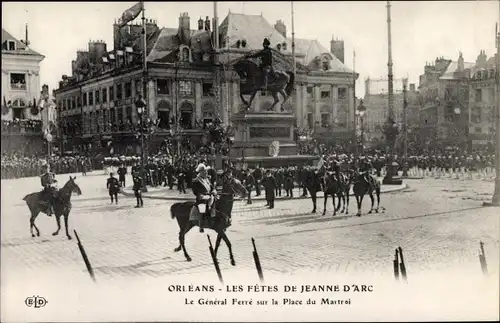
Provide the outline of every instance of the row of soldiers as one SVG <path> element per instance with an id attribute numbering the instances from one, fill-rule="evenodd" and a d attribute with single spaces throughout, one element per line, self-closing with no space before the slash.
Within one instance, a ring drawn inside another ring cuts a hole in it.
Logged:
<path id="1" fill-rule="evenodd" d="M 1 160 L 1 179 L 10 179 L 35 176 L 40 176 L 43 172 L 42 166 L 47 163 L 47 159 L 34 156 L 30 157 L 10 156 L 6 156 L 2 155 Z M 87 172 L 92 170 L 92 163 L 90 158 L 85 156 L 51 156 L 48 162 L 51 170 L 58 174 L 75 173 L 80 172 L 85 175 Z"/>

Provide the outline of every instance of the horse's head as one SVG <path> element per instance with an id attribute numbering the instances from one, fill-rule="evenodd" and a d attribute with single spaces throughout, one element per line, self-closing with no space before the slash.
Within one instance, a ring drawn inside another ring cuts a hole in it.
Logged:
<path id="1" fill-rule="evenodd" d="M 64 186 L 69 192 L 74 193 L 81 196 L 82 192 L 80 188 L 76 182 L 75 183 L 76 176 L 74 177 L 69 176 L 69 178 L 68 182 Z"/>
<path id="2" fill-rule="evenodd" d="M 233 65 L 233 68 L 240 78 L 243 79 L 248 80 L 254 78 L 259 75 L 260 75 L 261 72 L 258 66 L 253 62 L 247 59 L 243 59 L 238 61 Z"/>
<path id="3" fill-rule="evenodd" d="M 224 183 L 223 188 L 224 187 L 223 193 L 228 193 L 234 195 L 238 195 L 243 198 L 245 198 L 248 192 L 247 191 L 244 185 L 237 179 L 231 176 L 232 177 L 228 177 L 224 178 Z"/>

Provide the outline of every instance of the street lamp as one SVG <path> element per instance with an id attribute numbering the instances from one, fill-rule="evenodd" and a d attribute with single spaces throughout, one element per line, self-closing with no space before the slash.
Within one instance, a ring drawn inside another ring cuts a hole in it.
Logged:
<path id="1" fill-rule="evenodd" d="M 360 133 L 361 139 L 362 151 L 364 155 L 364 116 L 366 112 L 366 108 L 363 103 L 363 100 L 361 100 L 360 103 L 356 109 L 355 114 L 359 119 L 359 123 L 361 134 Z M 356 154 L 357 155 L 358 152 L 358 144 L 357 137 L 356 135 L 355 150 Z M 357 162 L 357 156 L 356 156 L 355 159 L 355 165 Z M 357 132 L 357 129 L 354 130 Z"/>
<path id="2" fill-rule="evenodd" d="M 139 125 L 139 131 L 141 143 L 141 166 L 142 188 L 142 192 L 147 192 L 146 180 L 145 175 L 146 177 L 145 164 L 145 158 L 147 158 L 145 152 L 145 133 L 148 129 L 145 129 L 145 122 L 146 102 L 140 94 L 139 97 L 135 104 L 139 118 L 138 117 Z"/>

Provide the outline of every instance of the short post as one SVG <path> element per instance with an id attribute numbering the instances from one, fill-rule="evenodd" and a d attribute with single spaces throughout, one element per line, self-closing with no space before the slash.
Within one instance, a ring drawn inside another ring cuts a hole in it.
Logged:
<path id="1" fill-rule="evenodd" d="M 484 275 L 488 275 L 488 272 L 486 258 L 484 250 L 484 244 L 481 240 L 480 243 L 480 249 L 479 258 L 482 270 Z"/>
<path id="2" fill-rule="evenodd" d="M 398 281 L 399 279 L 399 263 L 398 250 L 396 247 L 395 251 L 393 263 L 394 275 L 396 280 Z"/>
<path id="3" fill-rule="evenodd" d="M 83 246 L 75 229 L 74 231 L 75 237 L 76 237 L 79 249 L 86 266 L 88 272 L 93 281 L 96 282 L 95 276 L 91 265 L 87 255 Z"/>
<path id="4" fill-rule="evenodd" d="M 253 252 L 253 256 L 255 264 L 258 274 L 259 278 L 261 283 L 264 283 L 264 280 L 263 273 L 260 261 L 256 247 L 254 238 L 251 238 L 252 242 L 254 251 Z"/>
<path id="5" fill-rule="evenodd" d="M 407 275 L 406 268 L 404 260 L 403 251 L 401 247 L 398 247 L 399 255 L 401 261 L 400 264 L 400 271 L 404 282 L 407 282 Z"/>
<path id="6" fill-rule="evenodd" d="M 214 265 L 214 266 L 220 282 L 222 284 L 224 284 L 223 279 L 219 265 L 211 242 L 210 236 L 207 234 L 208 239 L 209 243 L 209 249 Z"/>

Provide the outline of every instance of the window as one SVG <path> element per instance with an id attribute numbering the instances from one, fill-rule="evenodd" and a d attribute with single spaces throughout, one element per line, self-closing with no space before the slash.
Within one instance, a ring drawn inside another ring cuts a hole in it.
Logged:
<path id="1" fill-rule="evenodd" d="M 209 111 L 204 111 L 203 114 L 203 126 L 204 128 L 208 126 L 209 124 L 213 122 L 214 117 L 213 112 Z"/>
<path id="2" fill-rule="evenodd" d="M 330 114 L 326 113 L 322 113 L 321 116 L 321 127 L 324 128 L 329 128 L 330 126 Z"/>
<path id="3" fill-rule="evenodd" d="M 307 98 L 313 98 L 314 96 L 314 92 L 313 94 L 314 87 L 310 86 L 308 86 L 307 89 Z"/>
<path id="4" fill-rule="evenodd" d="M 135 81 L 135 94 L 137 97 L 140 93 L 141 95 L 143 91 L 142 85 L 142 81 L 139 79 Z"/>
<path id="5" fill-rule="evenodd" d="M 158 110 L 158 120 L 159 118 L 158 128 L 163 129 L 170 129 L 170 111 L 168 110 Z"/>
<path id="6" fill-rule="evenodd" d="M 478 107 L 473 107 L 471 113 L 471 121 L 474 123 L 480 123 L 481 121 L 481 109 Z"/>
<path id="7" fill-rule="evenodd" d="M 212 83 L 203 83 L 203 96 L 214 96 L 213 85 Z"/>
<path id="8" fill-rule="evenodd" d="M 343 100 L 347 99 L 347 88 L 338 88 L 338 99 Z"/>
<path id="9" fill-rule="evenodd" d="M 188 81 L 179 81 L 179 92 L 181 96 L 188 96 L 192 95 L 192 82 Z"/>
<path id="10" fill-rule="evenodd" d="M 182 55 L 181 60 L 184 62 L 189 62 L 190 60 L 189 58 L 190 54 L 189 49 L 185 47 L 185 48 L 182 49 Z"/>
<path id="11" fill-rule="evenodd" d="M 95 93 L 95 103 L 98 104 L 100 103 L 100 90 L 96 90 Z"/>
<path id="12" fill-rule="evenodd" d="M 313 117 L 313 113 L 308 113 L 307 118 L 307 125 L 309 129 L 313 129 L 314 123 Z"/>
<path id="13" fill-rule="evenodd" d="M 114 101 L 115 100 L 114 91 L 114 86 L 110 86 L 109 89 L 109 99 L 110 101 Z"/>
<path id="14" fill-rule="evenodd" d="M 102 102 L 105 103 L 107 102 L 107 88 L 103 88 L 102 91 Z"/>
<path id="15" fill-rule="evenodd" d="M 330 91 L 321 91 L 321 99 L 326 99 L 330 98 Z"/>
<path id="16" fill-rule="evenodd" d="M 494 102 L 495 100 L 495 89 L 493 88 L 489 88 L 488 90 L 488 94 L 489 100 L 490 102 Z"/>
<path id="17" fill-rule="evenodd" d="M 132 86 L 131 82 L 126 82 L 124 86 L 125 88 L 125 98 L 130 98 L 132 95 Z"/>
<path id="18" fill-rule="evenodd" d="M 26 90 L 26 76 L 25 74 L 17 73 L 11 73 L 10 76 L 11 89 L 16 90 Z"/>
<path id="19" fill-rule="evenodd" d="M 116 98 L 117 100 L 121 100 L 122 98 L 122 84 L 120 83 L 118 83 L 116 87 Z"/>
<path id="20" fill-rule="evenodd" d="M 476 89 L 475 94 L 475 102 L 481 102 L 482 100 L 482 89 Z"/>
<path id="21" fill-rule="evenodd" d="M 93 102 L 94 100 L 94 92 L 92 91 L 90 92 L 88 92 L 88 98 L 89 106 L 91 106 L 95 103 Z"/>
<path id="22" fill-rule="evenodd" d="M 77 107 L 77 97 L 73 97 L 72 100 L 72 109 L 76 109 Z"/>
<path id="23" fill-rule="evenodd" d="M 170 94 L 169 83 L 169 81 L 165 79 L 158 79 L 157 82 L 157 94 L 168 95 Z"/>
<path id="24" fill-rule="evenodd" d="M 475 127 L 474 129 L 475 133 L 482 133 L 482 128 L 480 127 Z"/>

